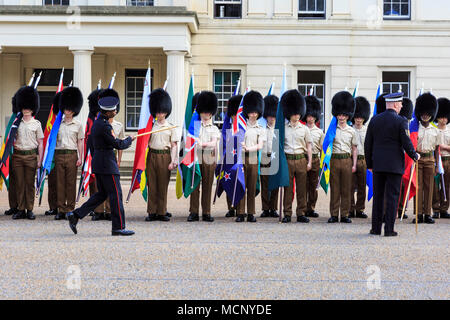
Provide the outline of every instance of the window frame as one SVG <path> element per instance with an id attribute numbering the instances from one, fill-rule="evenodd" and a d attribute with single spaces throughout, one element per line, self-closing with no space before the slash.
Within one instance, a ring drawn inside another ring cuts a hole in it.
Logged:
<path id="1" fill-rule="evenodd" d="M 70 0 L 67 0 L 68 4 L 63 4 L 61 3 L 65 0 L 42 0 L 42 6 L 70 6 Z M 55 4 L 52 2 L 57 1 L 62 2 L 59 4 Z M 51 1 L 52 3 L 50 4 L 46 4 L 46 1 Z"/>
<path id="2" fill-rule="evenodd" d="M 150 7 L 155 6 L 155 0 L 126 0 L 126 6 L 135 7 Z M 153 3 L 151 4 L 138 5 L 138 3 L 144 2 L 147 2 L 150 1 Z M 133 4 L 133 1 L 138 2 L 135 4 Z"/>
<path id="3" fill-rule="evenodd" d="M 386 15 L 384 11 L 385 1 L 391 1 L 391 10 L 392 8 L 392 1 L 404 1 L 402 0 L 382 0 L 382 4 L 383 20 L 411 20 L 411 0 L 407 0 L 408 2 L 408 15 L 397 15 L 399 16 L 391 15 Z"/>
<path id="4" fill-rule="evenodd" d="M 140 111 L 141 105 L 128 105 L 128 79 L 131 78 L 143 78 L 144 80 L 144 86 L 145 84 L 145 73 L 146 75 L 147 69 L 133 68 L 126 68 L 125 71 L 125 93 L 124 106 L 120 109 L 124 108 L 125 112 L 125 131 L 130 132 L 137 132 L 139 129 L 139 121 L 137 121 L 137 126 L 135 127 L 129 127 L 128 124 L 129 115 L 128 114 L 128 108 L 139 108 L 139 110 L 138 114 L 140 114 Z M 152 67 L 151 71 L 150 82 L 150 93 L 153 89 L 154 81 L 154 70 Z M 143 72 L 144 76 L 131 76 L 127 75 L 131 72 Z M 135 89 L 134 92 L 137 92 Z M 136 93 L 135 94 L 135 99 L 136 97 Z M 141 95 L 142 97 L 142 92 Z"/>
<path id="5" fill-rule="evenodd" d="M 213 0 L 213 18 L 216 19 L 222 19 L 220 20 L 227 19 L 242 19 L 243 15 L 243 0 Z M 223 16 L 225 17 L 220 17 L 219 12 L 216 12 L 216 5 L 222 5 L 220 4 L 227 5 L 240 5 L 240 16 L 238 17 L 231 17 Z M 239 1 L 239 3 L 236 2 Z"/>
<path id="6" fill-rule="evenodd" d="M 327 87 L 327 70 L 323 69 L 301 69 L 301 68 L 297 70 L 297 88 L 301 93 L 301 87 L 305 87 L 305 96 L 307 96 L 309 91 L 310 87 L 313 87 L 314 89 L 313 95 L 317 97 L 317 99 L 321 102 L 322 110 L 322 114 L 321 112 L 322 119 L 320 119 L 320 127 L 324 132 L 326 129 L 326 115 L 327 107 L 326 109 Z M 300 72 L 319 72 L 323 73 L 323 83 L 301 83 L 299 78 Z M 322 86 L 322 92 L 323 98 L 318 98 L 316 94 L 318 86 Z"/>
<path id="7" fill-rule="evenodd" d="M 298 0 L 298 8 L 297 15 L 299 20 L 302 19 L 316 19 L 318 20 L 327 18 L 327 0 L 315 0 L 316 10 L 317 8 L 317 2 L 319 1 L 323 1 L 324 5 L 324 9 L 323 12 L 319 11 L 301 11 L 300 8 L 300 1 L 302 1 L 303 0 Z M 303 14 L 306 15 L 312 15 L 310 16 L 299 16 Z M 315 15 L 319 15 L 319 14 L 324 16 L 312 16 Z M 309 0 L 304 0 L 307 1 Z"/>
<path id="8" fill-rule="evenodd" d="M 405 83 L 408 87 L 407 94 L 404 96 L 408 98 L 411 97 L 411 92 L 412 92 L 411 88 L 411 84 L 412 72 L 410 71 L 403 70 L 395 71 L 387 70 L 383 70 L 382 73 L 381 77 L 382 81 L 381 80 L 382 87 L 382 91 L 386 93 L 394 93 L 398 91 L 392 91 L 392 86 L 395 85 L 401 85 L 402 87 L 402 92 L 406 92 L 403 90 Z M 403 73 L 408 74 L 408 82 L 389 81 L 385 82 L 383 79 L 384 73 Z M 391 86 L 389 92 L 385 92 L 384 88 L 386 84 L 387 85 Z"/>
<path id="9" fill-rule="evenodd" d="M 212 90 L 216 95 L 217 96 L 219 92 L 215 92 L 216 86 L 215 82 L 216 78 L 216 72 L 230 72 L 231 74 L 231 80 L 233 77 L 233 72 L 238 72 L 241 80 L 240 90 L 239 95 L 243 90 L 243 83 L 242 78 L 243 74 L 243 70 L 237 68 L 235 69 L 230 69 L 218 68 L 212 70 Z M 228 100 L 222 99 L 218 97 L 218 108 L 217 113 L 213 118 L 213 123 L 221 127 L 223 124 L 223 119 L 221 120 L 216 120 L 216 116 L 223 111 L 225 115 L 225 112 L 226 104 Z M 234 92 L 233 88 L 235 88 L 237 84 L 238 83 L 233 83 L 232 82 L 231 87 L 233 91 L 229 92 L 221 91 L 222 96 L 225 93 L 229 93 L 233 94 Z M 221 101 L 225 102 L 224 103 L 223 107 L 220 106 Z M 222 89 L 224 85 L 222 84 Z"/>

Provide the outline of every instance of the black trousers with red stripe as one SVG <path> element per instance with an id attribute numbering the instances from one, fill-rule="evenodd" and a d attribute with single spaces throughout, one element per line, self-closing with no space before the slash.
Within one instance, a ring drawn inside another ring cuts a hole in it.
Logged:
<path id="1" fill-rule="evenodd" d="M 109 197 L 110 201 L 112 224 L 112 230 L 116 230 L 125 229 L 125 218 L 122 197 L 122 191 L 120 183 L 120 175 L 113 175 L 95 174 L 98 192 L 91 196 L 88 201 L 83 204 L 80 208 L 74 210 L 74 213 L 81 219 L 86 216 Z"/>

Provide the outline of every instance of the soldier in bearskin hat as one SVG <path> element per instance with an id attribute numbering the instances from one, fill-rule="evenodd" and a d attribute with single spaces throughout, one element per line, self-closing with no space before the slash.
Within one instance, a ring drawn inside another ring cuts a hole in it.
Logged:
<path id="1" fill-rule="evenodd" d="M 332 115 L 337 118 L 338 122 L 336 130 L 336 135 L 333 144 L 333 151 L 330 164 L 330 208 L 331 218 L 327 221 L 330 223 L 335 223 L 339 222 L 339 212 L 341 216 L 340 223 L 352 223 L 351 219 L 348 217 L 351 206 L 351 196 L 352 174 L 356 172 L 357 168 L 357 156 L 358 152 L 357 145 L 358 145 L 356 131 L 346 123 L 355 116 L 354 115 L 356 105 L 355 100 L 350 93 L 346 91 L 336 93 L 332 100 Z"/>
<path id="2" fill-rule="evenodd" d="M 262 95 L 256 91 L 250 91 L 243 97 L 243 113 L 247 120 L 247 128 L 242 145 L 242 149 L 245 155 L 244 165 L 244 169 L 246 193 L 237 206 L 237 215 L 236 222 L 243 222 L 245 219 L 245 205 L 247 200 L 247 222 L 256 222 L 256 218 L 254 216 L 256 213 L 255 203 L 256 191 L 256 186 L 258 178 L 258 151 L 262 149 L 266 138 L 264 128 L 258 123 L 258 119 L 263 116 L 264 102 Z"/>
<path id="3" fill-rule="evenodd" d="M 434 165 L 438 163 L 439 151 L 439 147 L 442 143 L 442 134 L 438 129 L 431 125 L 431 122 L 435 120 L 438 109 L 437 99 L 430 93 L 424 93 L 418 97 L 416 101 L 415 116 L 420 121 L 418 135 L 417 151 L 421 157 L 418 163 L 418 191 L 416 195 L 418 198 L 418 223 L 434 224 L 434 220 L 431 216 L 434 184 L 434 177 L 439 169 Z M 416 219 L 412 220 L 414 224 Z"/>
<path id="4" fill-rule="evenodd" d="M 200 165 L 202 197 L 201 196 L 202 212 L 202 221 L 212 222 L 215 220 L 211 215 L 211 203 L 212 187 L 214 180 L 214 176 L 216 165 L 217 144 L 221 135 L 218 127 L 213 124 L 212 118 L 217 112 L 218 102 L 216 94 L 210 91 L 203 91 L 198 94 L 196 105 L 196 111 L 199 115 L 201 119 L 201 123 L 199 136 L 197 140 L 197 152 Z M 187 220 L 188 222 L 199 221 L 199 211 L 200 185 L 190 194 L 190 214 Z"/>
<path id="5" fill-rule="evenodd" d="M 261 189 L 262 211 L 261 217 L 279 217 L 277 210 L 278 195 L 279 191 L 278 188 L 275 190 L 269 191 L 268 184 L 268 180 L 269 176 L 267 174 L 263 174 L 263 168 L 268 168 L 271 166 L 272 152 L 272 145 L 276 120 L 276 116 L 279 100 L 278 96 L 272 95 L 264 97 L 264 112 L 263 117 L 266 119 L 267 123 L 265 130 L 266 139 L 262 150 L 261 163 L 261 173 L 260 177 L 261 181 Z"/>
<path id="6" fill-rule="evenodd" d="M 58 211 L 55 216 L 55 220 L 65 219 L 66 213 L 73 211 L 75 209 L 76 191 L 77 168 L 81 166 L 84 153 L 84 140 L 85 134 L 81 122 L 73 118 L 78 115 L 81 110 L 83 103 L 83 99 L 81 91 L 76 87 L 67 87 L 61 93 L 59 100 L 59 109 L 63 114 L 63 118 L 58 132 L 55 150 L 55 163 L 57 194 L 57 203 Z"/>
<path id="7" fill-rule="evenodd" d="M 283 209 L 284 217 L 281 223 L 290 223 L 293 211 L 292 209 L 293 197 L 293 186 L 295 178 L 297 201 L 296 213 L 297 217 L 297 222 L 305 223 L 309 223 L 309 219 L 305 215 L 307 208 L 307 198 L 306 194 L 307 186 L 306 182 L 307 178 L 307 172 L 311 170 L 312 166 L 312 140 L 310 131 L 307 126 L 303 125 L 300 121 L 306 114 L 306 103 L 304 98 L 297 89 L 286 91 L 281 98 L 280 105 L 283 110 L 285 119 L 289 121 L 285 126 L 285 133 L 284 150 L 286 155 L 289 173 L 289 186 L 284 188 Z"/>
<path id="8" fill-rule="evenodd" d="M 9 176 L 9 189 L 8 195 L 9 209 L 4 212 L 5 215 L 12 215 L 16 213 L 18 205 L 16 191 L 15 181 L 14 177 L 13 170 L 11 170 Z M 12 112 L 15 114 L 20 111 L 17 110 L 16 98 L 15 94 L 12 98 Z"/>
<path id="9" fill-rule="evenodd" d="M 366 190 L 366 175 L 367 168 L 364 153 L 364 143 L 367 130 L 366 124 L 370 117 L 371 108 L 368 100 L 364 97 L 355 97 L 356 108 L 354 116 L 352 120 L 353 126 L 356 133 L 358 154 L 357 169 L 353 176 L 351 202 L 351 207 L 349 215 L 350 218 L 356 217 L 357 218 L 369 218 L 364 212 L 365 208 Z M 354 199 L 354 192 L 356 189 L 357 200 Z"/>
<path id="10" fill-rule="evenodd" d="M 322 111 L 321 105 L 318 99 L 314 96 L 305 96 L 306 108 L 306 113 L 303 119 L 310 131 L 312 142 L 312 163 L 311 170 L 308 171 L 307 176 L 307 210 L 304 216 L 316 218 L 320 216 L 315 210 L 315 208 L 318 197 L 317 187 L 320 173 L 320 159 L 322 147 L 325 135 L 318 125 Z"/>
<path id="11" fill-rule="evenodd" d="M 144 220 L 149 221 L 170 221 L 170 217 L 166 216 L 167 208 L 167 194 L 171 171 L 178 167 L 178 163 L 177 146 L 179 139 L 176 129 L 173 129 L 152 134 L 149 140 L 149 148 L 146 167 L 148 180 L 148 203 L 147 207 L 148 217 Z M 151 92 L 149 96 L 149 105 L 150 111 L 155 121 L 153 125 L 153 131 L 167 128 L 173 126 L 166 119 L 170 114 L 172 110 L 172 103 L 169 95 L 164 89 L 156 89 Z"/>
<path id="12" fill-rule="evenodd" d="M 39 102 L 39 95 L 36 89 L 30 86 L 24 86 L 17 91 L 16 96 L 16 105 L 17 111 L 21 112 L 23 116 L 19 124 L 12 157 L 11 165 L 16 186 L 15 190 L 18 204 L 17 211 L 13 216 L 13 219 L 22 219 L 26 218 L 32 220 L 36 219 L 33 212 L 35 193 L 35 184 L 34 182 L 37 168 L 41 168 L 43 153 L 43 139 L 44 137 L 41 124 L 34 116 L 38 113 L 40 107 Z"/>
<path id="13" fill-rule="evenodd" d="M 436 219 L 443 218 L 447 219 L 450 218 L 450 214 L 448 213 L 449 205 L 450 175 L 450 129 L 447 127 L 450 120 L 450 101 L 446 98 L 438 98 L 438 110 L 436 118 L 437 125 L 442 137 L 442 143 L 440 146 L 440 150 L 444 172 L 444 180 L 445 186 L 441 186 L 440 190 L 436 185 L 434 185 L 433 208 L 434 213 L 432 217 Z M 440 178 L 440 184 L 442 181 Z"/>

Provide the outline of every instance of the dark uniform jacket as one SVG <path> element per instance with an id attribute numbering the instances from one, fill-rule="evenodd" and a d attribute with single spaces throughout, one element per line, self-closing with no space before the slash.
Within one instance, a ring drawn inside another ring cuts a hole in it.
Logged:
<path id="1" fill-rule="evenodd" d="M 117 139 L 112 134 L 113 129 L 106 117 L 100 114 L 97 120 L 95 120 L 90 137 L 93 147 L 92 172 L 95 174 L 109 174 L 120 175 L 114 150 L 115 149 L 121 150 L 126 149 L 132 144 L 132 139 L 129 137 L 123 140 Z"/>
<path id="2" fill-rule="evenodd" d="M 389 109 L 384 112 L 373 117 L 369 124 L 365 140 L 364 148 L 367 167 L 375 172 L 383 173 L 404 174 L 405 167 L 405 156 L 405 151 L 411 159 L 416 160 L 417 154 L 411 141 L 407 133 L 408 129 L 408 124 L 406 119 L 400 116 L 393 109 Z"/>

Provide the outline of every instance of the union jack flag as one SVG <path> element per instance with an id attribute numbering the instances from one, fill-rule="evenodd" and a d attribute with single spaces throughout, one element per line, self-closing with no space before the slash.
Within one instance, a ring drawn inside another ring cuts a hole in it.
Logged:
<path id="1" fill-rule="evenodd" d="M 250 88 L 247 88 L 242 98 L 238 109 L 237 114 L 233 122 L 232 128 L 232 132 L 233 136 L 237 135 L 237 134 L 241 128 L 244 132 L 247 130 L 247 125 L 246 120 L 243 114 L 243 102 L 245 95 L 249 92 Z"/>

